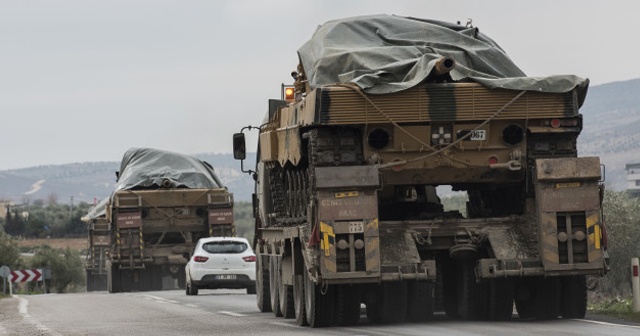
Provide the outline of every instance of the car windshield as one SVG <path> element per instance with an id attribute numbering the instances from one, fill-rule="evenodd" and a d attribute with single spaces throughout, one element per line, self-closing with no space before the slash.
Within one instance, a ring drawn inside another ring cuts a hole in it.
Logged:
<path id="1" fill-rule="evenodd" d="M 206 252 L 214 254 L 239 253 L 243 253 L 248 247 L 247 244 L 243 242 L 233 241 L 222 241 L 218 242 L 213 242 L 205 243 L 202 247 Z"/>

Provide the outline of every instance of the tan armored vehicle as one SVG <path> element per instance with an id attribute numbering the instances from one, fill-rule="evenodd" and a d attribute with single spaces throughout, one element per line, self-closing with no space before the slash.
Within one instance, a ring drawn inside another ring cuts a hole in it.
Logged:
<path id="1" fill-rule="evenodd" d="M 213 236 L 231 236 L 235 235 L 233 223 L 233 196 L 216 176 L 212 167 L 207 163 L 190 156 L 161 150 L 144 148 L 133 148 L 125 153 L 121 165 L 115 190 L 106 205 L 105 217 L 108 222 L 110 247 L 108 251 L 106 267 L 109 292 L 120 292 L 170 289 L 176 280 L 180 289 L 185 287 L 184 269 L 186 262 L 182 254 L 192 252 L 199 238 Z"/>
<path id="2" fill-rule="evenodd" d="M 292 86 L 284 88 L 282 100 L 270 100 L 268 115 L 259 129 L 258 163 L 253 173 L 256 180 L 255 198 L 258 307 L 312 326 L 346 325 L 358 322 L 361 302 L 365 304 L 368 318 L 376 323 L 428 319 L 435 309 L 442 309 L 451 317 L 466 319 L 502 320 L 511 318 L 514 302 L 520 317 L 551 318 L 584 317 L 586 306 L 586 275 L 603 275 L 606 270 L 601 213 L 601 167 L 598 157 L 577 157 L 576 140 L 583 126 L 579 109 L 587 92 L 588 81 L 574 76 L 526 77 L 495 42 L 473 27 L 412 18 L 378 15 L 325 22 L 298 52 L 300 60 Z M 468 194 L 466 216 L 457 211 L 444 211 L 436 190 L 441 185 Z M 244 134 L 233 135 L 235 158 L 244 159 Z"/>

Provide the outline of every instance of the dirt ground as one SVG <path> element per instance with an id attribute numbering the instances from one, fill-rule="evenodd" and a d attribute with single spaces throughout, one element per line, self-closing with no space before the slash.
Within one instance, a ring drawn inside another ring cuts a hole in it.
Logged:
<path id="1" fill-rule="evenodd" d="M 22 248 L 23 247 L 33 248 L 45 245 L 48 245 L 53 248 L 62 249 L 69 247 L 72 249 L 80 251 L 86 250 L 88 247 L 88 240 L 85 238 L 45 238 L 41 239 L 22 239 L 17 241 L 18 246 Z"/>

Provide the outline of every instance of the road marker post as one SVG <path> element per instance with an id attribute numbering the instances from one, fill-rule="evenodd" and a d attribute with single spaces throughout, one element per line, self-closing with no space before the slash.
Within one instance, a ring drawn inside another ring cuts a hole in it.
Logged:
<path id="1" fill-rule="evenodd" d="M 631 263 L 632 284 L 633 298 L 633 312 L 640 312 L 640 283 L 639 272 L 640 274 L 639 265 L 639 258 L 632 258 Z"/>

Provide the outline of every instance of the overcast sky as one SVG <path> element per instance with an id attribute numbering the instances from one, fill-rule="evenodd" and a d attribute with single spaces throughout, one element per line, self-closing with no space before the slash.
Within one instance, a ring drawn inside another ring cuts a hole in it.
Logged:
<path id="1" fill-rule="evenodd" d="M 0 0 L 0 170 L 52 164 L 93 161 L 118 161 L 129 147 L 152 147 L 191 154 L 208 152 L 227 153 L 231 151 L 231 135 L 245 125 L 258 125 L 264 115 L 268 98 L 280 98 L 280 83 L 291 84 L 290 72 L 298 65 L 296 51 L 313 33 L 318 25 L 332 19 L 369 14 L 393 14 L 455 22 L 473 19 L 473 25 L 497 42 L 528 75 L 574 74 L 589 78 L 594 85 L 640 77 L 639 1 L 539 1 L 445 1 L 275 0 L 223 0 L 197 1 L 175 0 L 78 1 L 62 0 L 50 1 Z"/>

